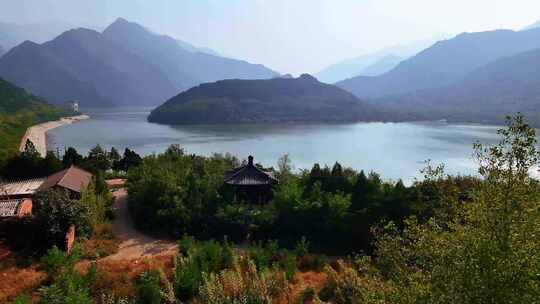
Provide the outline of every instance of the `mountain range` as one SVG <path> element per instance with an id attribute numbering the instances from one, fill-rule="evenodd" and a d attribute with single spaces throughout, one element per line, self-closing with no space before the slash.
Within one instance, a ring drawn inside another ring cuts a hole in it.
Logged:
<path id="1" fill-rule="evenodd" d="M 160 103 L 181 91 L 200 83 L 229 78 L 248 79 L 271 78 L 278 74 L 263 66 L 207 54 L 197 51 L 188 51 L 182 47 L 182 42 L 167 36 L 156 34 L 135 23 L 129 22 L 123 19 L 118 19 L 101 33 L 93 30 L 81 28 L 65 32 L 53 40 L 40 44 L 27 41 L 15 47 L 0 58 L 0 76 L 21 87 L 54 103 L 63 103 L 69 100 L 77 100 L 83 105 L 152 105 Z"/>
<path id="2" fill-rule="evenodd" d="M 60 22 L 46 22 L 30 24 L 19 24 L 4 22 L 0 22 L 0 45 L 2 45 L 6 51 L 18 45 L 27 40 L 29 40 L 38 43 L 43 43 L 50 40 L 73 27 L 73 25 Z"/>
<path id="3" fill-rule="evenodd" d="M 537 126 L 540 125 L 540 49 L 502 58 L 476 69 L 457 82 L 444 87 L 420 91 L 412 93 L 381 98 L 377 103 L 406 113 L 409 118 L 414 120 L 431 119 L 446 119 L 450 121 L 492 123 L 503 123 L 506 115 L 512 115 L 520 111 L 526 116 L 529 122 Z"/>
<path id="4" fill-rule="evenodd" d="M 225 80 L 200 85 L 184 92 L 169 100 L 164 104 L 152 111 L 148 119 L 151 122 L 167 124 L 246 123 L 277 122 L 344 122 L 381 120 L 382 116 L 374 107 L 360 100 L 353 95 L 335 86 L 322 83 L 312 76 L 305 74 L 297 78 L 277 78 L 266 80 Z"/>
<path id="5" fill-rule="evenodd" d="M 395 58 L 401 58 L 401 60 L 408 58 L 414 55 L 437 42 L 441 37 L 420 41 L 406 45 L 400 45 L 386 48 L 372 53 L 368 53 L 354 58 L 347 59 L 329 66 L 316 74 L 315 75 L 319 80 L 328 83 L 333 83 L 357 76 L 375 76 L 388 71 L 395 67 L 399 62 L 391 64 L 388 63 L 388 57 Z M 375 65 L 380 67 L 375 70 L 371 67 Z M 384 61 L 387 63 L 383 65 Z"/>
<path id="6" fill-rule="evenodd" d="M 211 82 L 224 79 L 261 79 L 274 77 L 278 74 L 261 65 L 255 65 L 242 61 L 230 59 L 199 52 L 191 52 L 187 51 L 179 45 L 177 40 L 167 36 L 155 34 L 135 23 L 129 22 L 123 19 L 119 19 L 103 32 L 104 37 L 120 44 L 141 57 L 146 59 L 161 70 L 179 89 L 183 90 L 205 82 Z"/>
<path id="7" fill-rule="evenodd" d="M 429 89 L 446 86 L 460 80 L 472 71 L 500 58 L 540 48 L 540 29 L 532 29 L 533 30 L 515 32 L 510 30 L 501 30 L 486 32 L 461 34 L 454 38 L 436 43 L 435 45 L 421 52 L 415 56 L 402 62 L 394 69 L 382 75 L 374 77 L 355 77 L 336 84 L 362 98 L 379 98 L 384 96 L 410 93 L 420 90 Z"/>
<path id="8" fill-rule="evenodd" d="M 540 126 L 540 28 L 516 32 L 503 30 L 459 35 L 452 39 L 440 42 L 398 65 L 395 69 L 378 77 L 357 77 L 338 83 L 338 85 L 373 104 L 394 112 L 398 112 L 409 120 L 423 120 L 446 119 L 452 121 L 502 123 L 507 115 L 523 112 L 533 124 Z"/>
<path id="9" fill-rule="evenodd" d="M 400 57 L 393 54 L 388 55 L 383 57 L 377 60 L 377 61 L 361 70 L 361 72 L 357 75 L 362 76 L 378 76 L 383 74 L 391 70 L 397 66 L 397 65 L 404 59 Z"/>

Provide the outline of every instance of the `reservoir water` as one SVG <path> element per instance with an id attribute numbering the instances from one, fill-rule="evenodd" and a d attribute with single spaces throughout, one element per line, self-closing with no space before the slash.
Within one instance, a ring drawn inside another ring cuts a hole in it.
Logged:
<path id="1" fill-rule="evenodd" d="M 188 152 L 203 155 L 210 155 L 214 153 L 230 153 L 244 159 L 252 153 L 256 161 L 266 166 L 275 166 L 278 158 L 284 154 L 289 154 L 296 169 L 310 169 L 314 163 L 326 164 L 331 166 L 337 161 L 346 166 L 361 170 L 378 172 L 385 180 L 396 180 L 400 178 L 409 183 L 422 175 L 418 171 L 425 166 L 424 161 L 431 159 L 433 163 L 445 163 L 446 173 L 459 174 L 475 174 L 476 166 L 472 156 L 472 146 L 474 142 L 493 143 L 498 139 L 496 133 L 497 127 L 491 126 L 459 124 L 448 124 L 441 122 L 411 123 L 363 123 L 336 125 L 322 124 L 268 124 L 171 126 L 148 123 L 146 118 L 152 108 L 130 107 L 101 109 L 83 109 L 92 118 L 79 123 L 55 129 L 48 133 L 48 149 L 61 151 L 71 146 L 84 154 L 98 143 L 108 149 L 113 146 L 121 152 L 127 147 L 142 155 L 163 152 L 170 144 L 178 144 Z"/>

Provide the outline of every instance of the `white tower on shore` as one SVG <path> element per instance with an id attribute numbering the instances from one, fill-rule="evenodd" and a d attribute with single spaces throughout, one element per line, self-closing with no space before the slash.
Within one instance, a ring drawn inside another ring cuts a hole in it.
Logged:
<path id="1" fill-rule="evenodd" d="M 78 101 L 73 101 L 72 106 L 74 112 L 79 112 L 79 105 Z"/>

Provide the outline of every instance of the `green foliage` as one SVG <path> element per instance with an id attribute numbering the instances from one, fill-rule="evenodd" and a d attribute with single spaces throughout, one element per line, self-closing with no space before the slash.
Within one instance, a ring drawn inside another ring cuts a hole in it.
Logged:
<path id="1" fill-rule="evenodd" d="M 450 195 L 462 201 L 470 200 L 470 190 L 476 183 L 476 179 L 468 177 L 444 177 L 434 180 L 427 179 L 407 188 L 401 181 L 385 182 L 375 173 L 356 172 L 337 163 L 331 168 L 314 165 L 312 171 L 290 172 L 292 166 L 287 156 L 279 161 L 279 175 L 282 179 L 275 188 L 272 203 L 265 205 L 251 205 L 235 199 L 233 188 L 223 183 L 224 173 L 238 165 L 237 160 L 228 156 L 215 155 L 211 157 L 188 155 L 178 146 L 171 146 L 164 154 L 145 157 L 141 164 L 131 170 L 128 175 L 129 207 L 136 223 L 140 228 L 156 233 L 163 233 L 178 237 L 186 233 L 205 239 L 211 238 L 222 239 L 226 237 L 233 242 L 278 240 L 284 247 L 293 248 L 304 237 L 309 240 L 311 251 L 333 254 L 347 254 L 361 251 L 371 253 L 373 238 L 370 227 L 392 221 L 401 228 L 405 219 L 414 214 L 423 223 L 436 212 L 452 215 L 455 204 L 444 198 Z"/>
<path id="2" fill-rule="evenodd" d="M 319 82 L 312 76 L 305 74 L 295 79 L 233 80 L 224 80 L 195 87 L 176 96 L 152 111 L 148 118 L 149 121 L 166 124 L 201 124 L 263 122 L 329 122 L 364 121 L 375 120 L 381 115 L 369 105 L 358 99 L 353 95 L 335 86 Z"/>
<path id="3" fill-rule="evenodd" d="M 300 241 L 297 244 L 294 251 L 297 256 L 302 257 L 306 256 L 309 252 L 309 243 L 305 237 L 302 237 Z"/>
<path id="4" fill-rule="evenodd" d="M 326 294 L 336 303 L 378 303 L 382 301 L 396 303 L 533 303 L 540 301 L 540 281 L 538 277 L 540 261 L 537 257 L 540 247 L 540 188 L 538 182 L 529 176 L 530 169 L 537 165 L 539 152 L 537 148 L 535 131 L 526 124 L 522 117 L 518 116 L 508 122 L 508 127 L 498 132 L 502 138 L 499 144 L 488 147 L 476 145 L 476 157 L 479 162 L 482 179 L 472 189 L 470 199 L 464 203 L 458 200 L 454 201 L 452 212 L 434 212 L 432 217 L 424 224 L 414 217 L 406 221 L 402 231 L 395 225 L 388 225 L 377 233 L 375 261 L 371 262 L 365 256 L 354 266 L 345 265 L 336 270 L 328 269 L 330 279 Z M 430 170 L 429 180 L 440 179 L 440 170 Z M 452 190 L 450 195 L 439 200 L 446 204 L 457 198 Z"/>
<path id="5" fill-rule="evenodd" d="M 43 268 L 49 277 L 55 277 L 63 271 L 62 267 L 67 264 L 67 258 L 64 252 L 60 250 L 57 246 L 53 246 L 41 259 L 41 264 Z"/>
<path id="6" fill-rule="evenodd" d="M 89 286 L 90 282 L 95 276 L 91 270 L 86 277 L 80 275 L 74 268 L 79 259 L 78 247 L 74 247 L 74 249 L 69 256 L 54 247 L 42 258 L 43 266 L 47 271 L 52 282 L 48 285 L 39 289 L 40 299 L 39 303 L 66 304 L 89 304 L 93 303 L 90 293 Z"/>
<path id="7" fill-rule="evenodd" d="M 33 211 L 36 221 L 40 225 L 41 232 L 52 245 L 57 244 L 63 244 L 65 233 L 71 225 L 75 225 L 78 236 L 89 236 L 91 232 L 91 228 L 89 220 L 90 209 L 88 205 L 79 203 L 77 200 L 71 198 L 68 191 L 63 189 L 51 189 L 37 194 L 34 200 Z"/>
<path id="8" fill-rule="evenodd" d="M 224 269 L 231 268 L 234 263 L 234 255 L 233 250 L 227 242 L 221 244 L 215 241 L 211 241 L 200 243 L 196 242 L 191 238 L 185 236 L 180 242 L 180 255 L 178 263 L 174 273 L 174 285 L 176 295 L 182 300 L 190 299 L 197 295 L 199 288 L 202 283 L 204 273 L 216 273 Z"/>
<path id="9" fill-rule="evenodd" d="M 48 176 L 61 170 L 63 165 L 53 152 L 48 152 L 45 158 L 43 158 L 36 152 L 28 151 L 17 155 L 13 156 L 5 160 L 2 167 L 0 167 L 0 176 L 1 176 L 7 179 L 14 180 L 28 179 Z"/>
<path id="10" fill-rule="evenodd" d="M 225 270 L 218 273 L 205 274 L 203 283 L 200 288 L 200 303 L 205 304 L 228 304 L 247 303 L 252 304 L 275 303 L 277 299 L 285 298 L 288 293 L 287 286 L 287 281 L 283 272 L 276 270 L 269 270 L 259 271 L 251 261 L 247 260 L 242 263 L 237 264 L 234 268 Z"/>
<path id="11" fill-rule="evenodd" d="M 21 139 L 27 128 L 33 125 L 48 121 L 60 119 L 60 117 L 70 115 L 68 111 L 49 105 L 42 100 L 29 94 L 24 90 L 14 86 L 0 78 L 0 166 L 3 160 L 16 155 Z"/>
<path id="12" fill-rule="evenodd" d="M 78 153 L 75 148 L 71 147 L 69 147 L 65 152 L 62 159 L 63 166 L 67 168 L 67 167 L 74 166 L 80 166 L 83 162 L 83 156 Z"/>
<path id="13" fill-rule="evenodd" d="M 13 304 L 30 304 L 32 303 L 30 297 L 26 295 L 19 295 L 13 302 Z"/>
<path id="14" fill-rule="evenodd" d="M 136 167 L 142 163 L 142 158 L 135 152 L 127 148 L 125 150 L 122 158 L 119 157 L 119 155 L 115 155 L 113 154 L 113 150 L 111 150 L 111 158 L 113 161 L 113 169 L 117 171 L 119 171 L 128 172 L 130 168 Z"/>
<path id="15" fill-rule="evenodd" d="M 87 213 L 86 217 L 88 222 L 89 227 L 93 232 L 108 219 L 108 217 L 112 212 L 112 206 L 114 202 L 114 199 L 104 184 L 104 180 L 102 180 L 102 175 L 97 175 L 90 183 L 87 188 L 83 190 L 80 201 L 79 203 L 84 206 Z"/>
<path id="16" fill-rule="evenodd" d="M 138 277 L 135 284 L 136 294 L 136 299 L 137 303 L 142 304 L 158 304 L 162 303 L 162 293 L 160 285 L 160 273 L 155 270 L 151 271 L 144 272 Z"/>
<path id="17" fill-rule="evenodd" d="M 128 176 L 127 188 L 129 193 L 128 204 L 137 225 L 144 229 L 162 233 L 168 233 L 179 237 L 185 233 L 202 236 L 206 233 L 210 218 L 209 215 L 215 213 L 220 197 L 220 189 L 223 185 L 224 173 L 237 163 L 233 157 L 216 155 L 207 158 L 193 155 L 184 155 L 180 150 L 180 153 L 171 153 L 170 151 L 160 155 L 146 157 L 141 165 L 130 170 Z"/>

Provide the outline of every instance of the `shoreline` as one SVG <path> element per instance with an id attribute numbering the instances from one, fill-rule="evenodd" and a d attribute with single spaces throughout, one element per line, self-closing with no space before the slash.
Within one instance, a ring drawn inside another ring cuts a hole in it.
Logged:
<path id="1" fill-rule="evenodd" d="M 47 151 L 47 132 L 53 129 L 78 122 L 84 120 L 91 118 L 87 115 L 77 115 L 79 116 L 64 117 L 59 120 L 47 122 L 32 126 L 27 129 L 24 135 L 21 140 L 21 143 L 19 149 L 20 152 L 24 152 L 26 143 L 28 139 L 34 144 L 36 149 L 41 156 L 45 158 Z"/>

